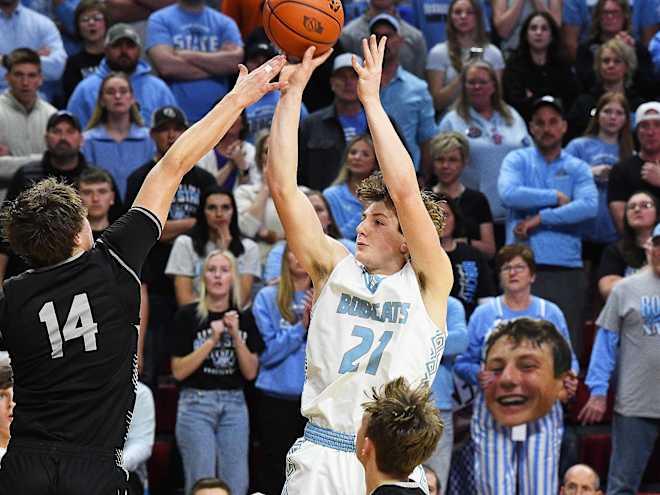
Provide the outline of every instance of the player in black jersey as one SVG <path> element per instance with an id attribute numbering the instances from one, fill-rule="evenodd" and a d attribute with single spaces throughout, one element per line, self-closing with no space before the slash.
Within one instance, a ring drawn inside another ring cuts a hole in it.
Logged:
<path id="1" fill-rule="evenodd" d="M 10 354 L 14 375 L 14 399 L 16 403 L 9 446 L 0 466 L 0 495 L 110 495 L 125 494 L 126 473 L 121 469 L 121 453 L 134 405 L 137 374 L 136 350 L 140 288 L 139 274 L 147 254 L 159 237 L 174 194 L 182 178 L 221 138 L 244 109 L 281 84 L 268 82 L 282 69 L 284 57 L 277 57 L 250 73 L 242 66 L 234 89 L 201 120 L 184 133 L 150 172 L 129 211 L 106 230 L 94 245 L 85 210 L 75 189 L 51 179 L 42 181 L 10 203 L 0 214 L 5 234 L 15 252 L 27 258 L 37 268 L 5 281 L 0 299 L 0 331 Z"/>

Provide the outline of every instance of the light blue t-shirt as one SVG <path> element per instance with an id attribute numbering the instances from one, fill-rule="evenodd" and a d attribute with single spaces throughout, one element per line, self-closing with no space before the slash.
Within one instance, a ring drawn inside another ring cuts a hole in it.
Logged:
<path id="1" fill-rule="evenodd" d="M 450 111 L 442 120 L 439 127 L 441 132 L 455 131 L 467 137 L 470 145 L 470 153 L 469 160 L 461 176 L 461 181 L 466 187 L 480 191 L 487 197 L 495 223 L 503 223 L 506 216 L 506 210 L 502 204 L 497 189 L 497 180 L 501 165 L 505 157 L 510 151 L 530 146 L 532 141 L 527 131 L 527 127 L 521 116 L 513 108 L 509 106 L 513 119 L 511 125 L 507 125 L 501 114 L 495 112 L 491 118 L 487 119 L 472 109 L 469 112 L 470 121 L 466 122 L 455 110 Z"/>
<path id="2" fill-rule="evenodd" d="M 607 199 L 607 180 L 601 181 L 594 177 L 594 181 L 598 191 L 598 212 L 595 218 L 582 223 L 578 227 L 578 231 L 582 234 L 582 238 L 590 241 L 607 244 L 614 242 L 619 238 L 615 228 L 609 211 Z M 605 143 L 596 137 L 581 137 L 572 140 L 565 149 L 566 152 L 586 162 L 591 167 L 604 164 L 612 166 L 619 161 L 619 145 Z"/>
<path id="3" fill-rule="evenodd" d="M 346 143 L 347 143 L 356 136 L 364 134 L 367 132 L 367 125 L 366 116 L 362 107 L 357 114 L 350 116 L 338 115 L 338 119 L 343 130 Z"/>
<path id="4" fill-rule="evenodd" d="M 171 46 L 177 49 L 199 51 L 209 53 L 219 51 L 226 42 L 239 46 L 243 45 L 239 29 L 233 19 L 213 9 L 206 7 L 201 12 L 191 12 L 183 9 L 177 3 L 154 12 L 149 18 L 147 26 L 147 41 L 145 47 L 146 51 L 159 44 Z M 199 120 L 211 109 L 215 102 L 224 96 L 229 90 L 227 76 L 216 76 L 211 78 L 187 81 L 179 80 L 167 80 L 179 105 L 185 112 L 191 122 Z"/>
<path id="5" fill-rule="evenodd" d="M 328 187 L 323 192 L 338 227 L 343 237 L 352 240 L 356 240 L 356 227 L 360 222 L 364 206 L 350 191 L 347 184 L 345 183 Z"/>

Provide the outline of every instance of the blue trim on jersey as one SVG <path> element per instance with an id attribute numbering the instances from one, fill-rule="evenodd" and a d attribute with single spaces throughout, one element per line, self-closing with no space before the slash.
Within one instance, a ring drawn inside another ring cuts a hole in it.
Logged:
<path id="1" fill-rule="evenodd" d="M 339 432 L 318 426 L 311 422 L 307 422 L 304 432 L 304 438 L 313 443 L 326 447 L 345 452 L 355 452 L 355 435 Z"/>
<path id="2" fill-rule="evenodd" d="M 366 267 L 362 267 L 362 273 L 365 284 L 369 291 L 373 294 L 376 292 L 381 282 L 385 277 L 380 275 L 376 275 L 372 274 L 367 271 Z"/>

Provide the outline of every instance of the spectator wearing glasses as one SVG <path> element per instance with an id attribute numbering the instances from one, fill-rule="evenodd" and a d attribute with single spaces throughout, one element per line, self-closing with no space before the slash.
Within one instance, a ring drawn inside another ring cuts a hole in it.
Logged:
<path id="1" fill-rule="evenodd" d="M 647 264 L 646 254 L 644 247 L 646 243 L 650 238 L 653 228 L 660 220 L 660 210 L 657 198 L 645 191 L 638 191 L 629 198 L 625 205 L 622 238 L 606 248 L 601 259 L 598 276 L 598 286 L 601 296 L 606 300 L 615 285 L 626 277 L 632 275 Z"/>
<path id="2" fill-rule="evenodd" d="M 642 190 L 649 191 L 655 198 L 660 198 L 660 102 L 654 101 L 640 105 L 635 114 L 636 133 L 640 144 L 639 153 L 616 164 L 610 173 L 610 179 L 608 183 L 608 196 L 609 208 L 616 227 L 619 232 L 623 232 L 623 223 L 625 204 L 634 192 Z"/>
<path id="3" fill-rule="evenodd" d="M 441 132 L 454 131 L 467 136 L 470 147 L 470 156 L 461 178 L 466 187 L 482 192 L 487 198 L 493 215 L 497 245 L 503 245 L 504 230 L 503 225 L 506 216 L 506 212 L 497 190 L 497 178 L 503 159 L 513 150 L 529 146 L 531 142 L 525 123 L 517 111 L 503 101 L 501 87 L 495 69 L 485 61 L 475 60 L 466 65 L 460 79 L 461 90 L 454 109 L 443 118 L 439 126 Z"/>

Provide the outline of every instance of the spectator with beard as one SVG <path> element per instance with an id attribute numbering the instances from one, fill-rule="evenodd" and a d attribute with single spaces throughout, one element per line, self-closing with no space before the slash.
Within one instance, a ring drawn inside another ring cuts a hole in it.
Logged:
<path id="1" fill-rule="evenodd" d="M 205 5 L 204 0 L 180 0 L 175 4 L 164 8 L 151 15 L 148 20 L 146 49 L 158 73 L 168 82 L 180 106 L 191 121 L 196 122 L 230 89 L 229 78 L 237 72 L 237 65 L 243 61 L 243 43 L 236 23 L 229 17 Z"/>
<path id="2" fill-rule="evenodd" d="M 0 95 L 0 199 L 4 194 L 7 183 L 17 168 L 28 162 L 38 159 L 45 149 L 45 144 L 42 137 L 46 121 L 57 110 L 39 96 L 38 91 L 43 81 L 40 58 L 36 52 L 28 48 L 19 48 L 4 57 L 4 63 L 8 70 L 5 77 L 9 85 L 9 90 Z"/>
<path id="3" fill-rule="evenodd" d="M 149 121 L 153 112 L 158 108 L 168 105 L 175 105 L 175 98 L 166 84 L 156 76 L 151 73 L 151 68 L 147 62 L 140 59 L 141 41 L 136 31 L 127 24 L 117 24 L 108 30 L 105 41 L 105 56 L 97 70 L 81 81 L 75 89 L 66 108 L 79 119 L 82 126 L 86 127 L 93 113 L 101 84 L 104 78 L 111 72 L 119 71 L 125 73 L 129 76 L 135 99 L 139 104 L 141 116 L 145 122 Z"/>
<path id="4" fill-rule="evenodd" d="M 67 111 L 62 110 L 53 114 L 47 122 L 45 139 L 47 150 L 40 159 L 28 163 L 19 169 L 12 178 L 7 193 L 7 200 L 13 200 L 22 192 L 41 180 L 48 177 L 53 177 L 74 184 L 83 172 L 90 168 L 81 151 L 83 141 L 80 124 L 74 115 Z M 24 261 L 16 255 L 11 254 L 7 245 L 3 245 L 0 249 L 0 280 L 16 275 L 28 268 Z M 110 211 L 110 220 L 117 219 L 123 209 L 118 198 Z M 113 182 L 114 197 L 119 198 L 116 186 Z"/>

